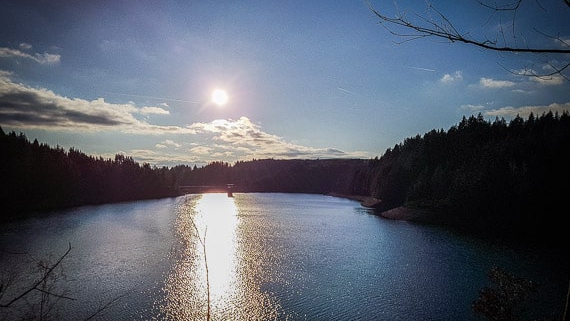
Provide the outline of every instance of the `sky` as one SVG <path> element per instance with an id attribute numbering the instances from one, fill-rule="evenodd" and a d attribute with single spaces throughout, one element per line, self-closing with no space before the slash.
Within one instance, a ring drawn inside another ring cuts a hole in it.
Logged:
<path id="1" fill-rule="evenodd" d="M 382 25 L 369 6 L 389 16 L 403 13 L 412 20 L 422 16 L 438 20 L 441 12 L 462 32 L 483 39 L 498 39 L 500 43 L 551 48 L 568 48 L 570 44 L 570 8 L 561 1 L 523 1 L 512 24 L 513 12 L 494 12 L 474 1 L 437 0 L 371 1 L 181 1 L 127 0 L 76 1 L 62 0 L 4 0 L 0 12 L 0 125 L 4 132 L 24 133 L 29 139 L 68 149 L 72 147 L 89 155 L 111 158 L 118 153 L 133 157 L 137 162 L 160 166 L 203 165 L 213 161 L 233 162 L 269 158 L 282 159 L 373 158 L 407 138 L 456 125 L 465 116 L 481 114 L 487 119 L 525 117 L 531 112 L 538 115 L 548 111 L 570 111 L 570 81 L 559 75 L 543 78 L 523 76 L 521 70 L 545 72 L 570 62 L 570 54 L 549 55 L 500 53 L 432 38 L 410 40 L 394 35 Z M 211 96 L 216 88 L 228 94 L 224 105 L 213 103 Z"/>

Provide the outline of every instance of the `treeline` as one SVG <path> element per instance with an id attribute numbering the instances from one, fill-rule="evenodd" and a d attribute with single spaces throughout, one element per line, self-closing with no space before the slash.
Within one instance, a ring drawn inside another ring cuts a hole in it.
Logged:
<path id="1" fill-rule="evenodd" d="M 75 206 L 164 197 L 174 195 L 173 180 L 167 168 L 154 168 L 147 164 L 140 165 L 131 158 L 118 154 L 114 160 L 89 156 L 73 148 L 66 151 L 60 147 L 51 147 L 36 140 L 30 142 L 24 134 L 6 133 L 0 128 L 0 185 L 1 219 L 7 219 L 24 215 L 28 213 Z"/>
<path id="2" fill-rule="evenodd" d="M 30 215 L 49 210 L 78 206 L 176 196 L 181 194 L 180 186 L 223 186 L 234 183 L 237 192 L 327 193 L 332 191 L 345 194 L 351 194 L 354 174 L 367 167 L 367 160 L 265 160 L 239 161 L 233 165 L 223 162 L 214 162 L 202 167 L 179 165 L 172 168 L 151 166 L 145 163 L 141 165 L 130 157 L 118 154 L 112 159 L 89 156 L 74 148 L 66 150 L 60 147 L 51 147 L 35 140 L 31 143 L 24 134 L 12 132 L 7 134 L 0 127 L 0 200 L 2 208 L 0 220 Z"/>
<path id="3" fill-rule="evenodd" d="M 462 118 L 461 122 L 447 131 L 433 130 L 423 135 L 410 138 L 386 151 L 383 156 L 372 161 L 367 169 L 359 173 L 355 179 L 361 190 L 368 190 L 370 195 L 383 200 L 383 210 L 403 206 L 429 209 L 432 214 L 423 220 L 468 228 L 540 238 L 565 235 L 567 224 L 565 218 L 570 212 L 570 206 L 566 198 L 569 194 L 570 170 L 570 115 L 566 112 L 561 115 L 548 112 L 536 118 L 532 113 L 526 120 L 517 116 L 508 123 L 503 118 L 487 122 L 481 115 Z"/>
<path id="4" fill-rule="evenodd" d="M 234 165 L 224 162 L 213 162 L 203 167 L 199 168 L 181 165 L 173 168 L 174 176 L 178 177 L 178 185 L 185 186 L 225 186 L 225 184 L 235 184 L 234 190 L 238 192 L 272 192 L 295 193 L 328 193 L 332 192 L 349 195 L 356 193 L 354 177 L 368 166 L 368 160 L 356 159 L 292 160 L 281 160 L 269 159 L 255 160 L 249 161 L 238 161 Z"/>
<path id="5" fill-rule="evenodd" d="M 181 165 L 170 168 L 139 164 L 130 157 L 116 155 L 114 160 L 88 156 L 73 148 L 67 151 L 59 147 L 52 148 L 35 140 L 31 142 L 22 134 L 0 132 L 0 172 L 1 178 L 0 199 L 4 218 L 36 211 L 82 205 L 174 196 L 180 194 L 179 186 L 223 186 L 234 183 L 237 192 L 261 192 L 334 193 L 348 195 L 371 196 L 381 200 L 379 212 L 402 206 L 427 210 L 421 220 L 466 228 L 535 237 L 564 233 L 566 213 L 570 213 L 570 207 L 566 200 L 570 178 L 570 115 L 549 112 L 537 117 L 532 114 L 526 119 L 517 116 L 508 123 L 503 118 L 488 122 L 481 115 L 466 117 L 446 131 L 440 129 L 410 138 L 388 150 L 378 159 L 277 160 L 273 159 L 242 161 L 236 163 L 214 162 L 202 167 Z"/>

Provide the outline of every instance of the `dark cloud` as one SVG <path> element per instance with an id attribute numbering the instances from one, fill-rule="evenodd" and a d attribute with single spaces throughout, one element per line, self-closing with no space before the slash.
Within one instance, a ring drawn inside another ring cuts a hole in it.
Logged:
<path id="1" fill-rule="evenodd" d="M 0 70 L 0 125 L 21 128 L 40 128 L 53 131 L 62 129 L 71 130 L 84 130 L 97 131 L 113 129 L 134 134 L 163 134 L 167 133 L 182 134 L 192 134 L 196 132 L 192 129 L 175 126 L 163 126 L 153 125 L 135 118 L 134 114 L 169 114 L 166 110 L 159 107 L 146 107 L 138 108 L 131 104 L 113 104 L 105 102 L 102 98 L 91 101 L 80 99 L 72 99 L 60 96 L 46 89 L 35 89 L 22 84 L 15 83 L 10 79 L 11 73 Z"/>
<path id="2" fill-rule="evenodd" d="M 114 126 L 124 124 L 127 122 L 112 118 L 113 114 L 96 114 L 83 112 L 79 110 L 70 110 L 52 100 L 46 99 L 37 93 L 32 91 L 26 92 L 0 93 L 0 123 L 7 125 L 24 125 L 38 127 L 60 125 L 65 126 L 75 124 L 86 124 L 104 126 Z"/>

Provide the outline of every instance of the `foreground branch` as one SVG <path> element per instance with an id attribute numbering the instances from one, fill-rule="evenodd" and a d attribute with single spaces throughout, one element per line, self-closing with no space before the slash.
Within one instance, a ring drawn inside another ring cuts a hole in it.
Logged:
<path id="1" fill-rule="evenodd" d="M 424 25 L 413 22 L 407 18 L 405 13 L 399 12 L 394 19 L 382 13 L 369 4 L 370 10 L 381 20 L 380 23 L 392 34 L 401 37 L 408 38 L 406 41 L 429 37 L 434 37 L 444 39 L 452 43 L 459 42 L 476 46 L 488 50 L 503 52 L 550 54 L 570 54 L 570 48 L 550 48 L 503 46 L 498 45 L 498 42 L 494 40 L 478 40 L 470 37 L 458 31 L 447 17 L 430 5 L 430 9 L 437 13 L 442 22 L 438 22 L 431 18 L 428 18 L 418 15 L 419 20 L 424 21 Z M 402 27 L 407 30 L 411 33 L 402 33 L 394 31 L 391 26 Z M 557 37 L 553 37 L 561 43 L 565 43 L 564 39 Z"/>
<path id="2" fill-rule="evenodd" d="M 6 309 L 19 307 L 17 303 L 22 301 L 27 303 L 30 299 L 26 297 L 36 291 L 41 293 L 39 311 L 31 311 L 32 315 L 37 313 L 40 320 L 42 320 L 48 316 L 51 310 L 55 307 L 55 303 L 50 303 L 49 298 L 63 299 L 73 301 L 77 299 L 60 293 L 56 293 L 51 290 L 53 285 L 57 282 L 58 275 L 57 268 L 61 266 L 63 261 L 70 253 L 72 248 L 70 243 L 68 248 L 53 265 L 37 260 L 27 252 L 22 253 L 3 251 L 11 254 L 20 255 L 26 255 L 34 261 L 37 261 L 38 266 L 42 271 L 42 275 L 39 280 L 26 287 L 18 294 L 11 299 L 4 303 L 0 303 L 0 309 Z M 102 314 L 103 311 L 109 308 L 118 301 L 128 294 L 128 292 L 115 298 L 104 304 L 103 304 L 84 320 L 91 320 Z M 0 283 L 0 299 L 6 294 L 8 288 L 7 284 Z"/>
<path id="3" fill-rule="evenodd" d="M 41 285 L 46 282 L 55 269 L 60 265 L 63 260 L 70 252 L 72 248 L 70 243 L 67 251 L 60 257 L 54 265 L 50 266 L 45 266 L 46 270 L 42 278 L 15 297 L 6 303 L 0 303 L 0 308 L 7 308 L 16 302 L 22 299 L 29 294 L 34 291 L 38 291 L 47 295 L 70 300 L 74 300 L 76 299 L 62 295 L 56 294 L 52 292 L 42 289 Z"/>
<path id="4" fill-rule="evenodd" d="M 201 237 L 198 229 L 193 219 L 191 217 L 190 219 L 191 223 L 193 226 L 199 241 L 202 247 L 203 252 L 206 278 L 207 302 L 207 318 L 205 318 L 209 321 L 211 317 L 211 300 L 209 276 L 208 264 L 206 246 L 206 240 L 207 226 L 202 239 L 202 237 Z"/>

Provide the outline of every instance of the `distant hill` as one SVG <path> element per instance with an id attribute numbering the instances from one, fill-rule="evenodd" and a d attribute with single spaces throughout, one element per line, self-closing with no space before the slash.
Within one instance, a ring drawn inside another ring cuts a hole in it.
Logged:
<path id="1" fill-rule="evenodd" d="M 465 118 L 448 130 L 435 130 L 408 139 L 387 150 L 381 157 L 373 159 L 277 160 L 272 159 L 241 161 L 234 164 L 214 162 L 200 168 L 181 165 L 170 168 L 139 164 L 130 157 L 116 155 L 114 160 L 89 156 L 73 148 L 68 151 L 29 140 L 23 134 L 5 133 L 0 127 L 0 175 L 1 179 L 0 200 L 3 204 L 2 219 L 24 216 L 35 212 L 81 205 L 173 196 L 180 194 L 179 186 L 221 186 L 234 183 L 237 192 L 262 192 L 331 193 L 349 196 L 366 196 L 382 200 L 378 207 L 379 212 L 401 207 L 420 209 L 420 221 L 448 225 L 474 231 L 484 231 L 534 240 L 561 237 L 566 231 L 565 217 L 570 211 L 570 207 L 565 199 L 569 193 L 570 171 L 570 117 L 567 112 L 561 115 L 548 112 L 536 118 L 532 113 L 527 120 L 517 116 L 508 123 L 503 119 L 487 122 L 481 115 Z"/>

